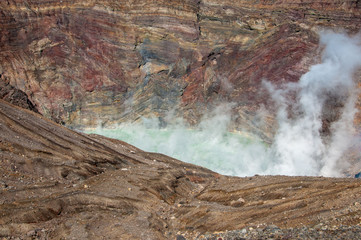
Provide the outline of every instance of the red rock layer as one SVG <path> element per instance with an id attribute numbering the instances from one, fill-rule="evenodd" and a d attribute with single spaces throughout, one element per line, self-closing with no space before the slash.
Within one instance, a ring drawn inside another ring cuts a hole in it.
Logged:
<path id="1" fill-rule="evenodd" d="M 251 120 L 260 103 L 268 102 L 265 95 L 261 94 L 260 80 L 266 78 L 274 82 L 285 81 L 296 81 L 307 69 L 317 55 L 318 38 L 316 33 L 320 27 L 341 28 L 356 31 L 361 25 L 359 1 L 222 1 L 215 0 L 189 1 L 120 1 L 104 0 L 72 1 L 68 0 L 30 1 L 0 1 L 0 73 L 9 79 L 11 85 L 25 92 L 44 115 L 73 126 L 95 125 L 99 122 L 107 123 L 136 119 L 141 115 L 161 116 L 171 109 L 176 108 L 178 113 L 193 122 L 208 108 L 219 102 L 230 101 L 236 102 L 235 112 L 239 115 L 238 124 L 252 128 Z"/>

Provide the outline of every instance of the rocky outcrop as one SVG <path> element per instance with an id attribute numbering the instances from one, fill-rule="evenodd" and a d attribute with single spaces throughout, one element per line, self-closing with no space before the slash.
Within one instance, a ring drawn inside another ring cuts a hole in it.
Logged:
<path id="1" fill-rule="evenodd" d="M 8 79 L 4 79 L 0 74 L 0 99 L 2 99 L 8 102 L 23 108 L 31 110 L 38 113 L 37 109 L 34 105 L 29 99 L 27 95 L 22 91 L 17 89 L 9 84 L 7 80 Z"/>
<path id="2" fill-rule="evenodd" d="M 0 3 L 0 74 L 8 78 L 12 86 L 26 93 L 44 116 L 74 126 L 95 125 L 100 122 L 107 123 L 138 119 L 140 115 L 161 117 L 171 109 L 176 109 L 176 113 L 194 123 L 208 109 L 221 102 L 231 101 L 235 103 L 234 112 L 237 117 L 235 126 L 257 131 L 252 121 L 259 106 L 268 102 L 266 95 L 262 94 L 260 83 L 264 77 L 273 82 L 296 81 L 318 58 L 318 38 L 316 33 L 321 27 L 344 28 L 351 32 L 359 30 L 361 23 L 359 1 L 220 1 L 216 0 L 160 1 L 123 1 L 101 0 L 73 1 L 67 0 L 33 1 L 7 0 Z M 260 129 L 260 133 L 271 130 Z"/>
<path id="3" fill-rule="evenodd" d="M 360 197 L 361 189 L 359 179 L 337 179 L 317 177 L 256 176 L 243 178 L 223 176 L 206 169 L 179 161 L 160 154 L 145 152 L 123 142 L 94 135 L 87 135 L 64 128 L 33 112 L 16 107 L 0 100 L 0 159 L 1 163 L 0 176 L 0 236 L 6 239 L 20 238 L 25 239 L 174 239 L 194 239 L 208 232 L 205 236 L 218 235 L 228 230 L 225 235 L 233 236 L 238 231 L 251 234 L 277 234 L 271 232 L 278 225 L 290 239 L 301 233 L 311 237 L 322 232 L 313 229 L 322 229 L 330 239 L 343 234 L 337 228 L 347 233 L 350 238 L 360 233 L 359 228 L 351 226 L 358 224 L 361 211 Z M 262 230 L 254 233 L 251 228 Z"/>

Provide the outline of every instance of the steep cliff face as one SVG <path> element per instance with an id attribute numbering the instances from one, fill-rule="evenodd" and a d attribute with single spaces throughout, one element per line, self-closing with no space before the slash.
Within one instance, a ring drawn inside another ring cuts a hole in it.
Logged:
<path id="1" fill-rule="evenodd" d="M 235 102 L 234 112 L 239 116 L 236 120 L 242 126 L 252 128 L 251 120 L 259 106 L 268 102 L 267 95 L 262 94 L 260 83 L 263 78 L 276 83 L 295 81 L 316 61 L 319 53 L 317 32 L 321 27 L 344 28 L 353 33 L 361 26 L 361 7 L 358 1 L 221 1 L 215 0 L 189 1 L 122 1 L 102 0 L 73 1 L 67 0 L 33 1 L 8 0 L 0 2 L 0 73 L 7 78 L 12 86 L 26 93 L 42 114 L 66 125 L 80 126 L 129 120 L 135 120 L 141 116 L 162 116 L 171 109 L 176 109 L 176 113 L 195 123 L 205 110 L 218 103 L 229 101 Z"/>

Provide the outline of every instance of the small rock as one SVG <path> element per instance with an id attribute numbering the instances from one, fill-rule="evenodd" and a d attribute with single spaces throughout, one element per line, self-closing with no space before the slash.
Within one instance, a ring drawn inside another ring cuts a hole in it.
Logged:
<path id="1" fill-rule="evenodd" d="M 230 204 L 232 207 L 240 207 L 244 205 L 245 205 L 245 200 L 242 198 L 240 198 L 234 201 L 231 201 Z"/>
<path id="2" fill-rule="evenodd" d="M 323 224 L 321 223 L 316 225 L 315 224 L 314 229 L 319 230 L 322 228 Z"/>
<path id="3" fill-rule="evenodd" d="M 4 188 L 7 188 L 9 186 L 5 183 L 7 182 L 1 181 L 0 182 L 0 186 Z"/>
<path id="4" fill-rule="evenodd" d="M 29 237 L 37 235 L 36 234 L 35 230 L 32 230 L 28 232 L 27 233 L 26 235 Z"/>
<path id="5" fill-rule="evenodd" d="M 177 235 L 176 238 L 176 240 L 186 240 L 186 238 L 185 237 L 181 235 Z"/>

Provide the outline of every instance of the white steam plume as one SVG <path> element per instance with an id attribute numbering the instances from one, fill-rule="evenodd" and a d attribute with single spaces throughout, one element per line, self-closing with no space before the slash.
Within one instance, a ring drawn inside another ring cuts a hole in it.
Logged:
<path id="1" fill-rule="evenodd" d="M 344 34 L 326 32 L 321 34 L 320 41 L 325 47 L 322 58 L 322 63 L 312 66 L 309 72 L 302 76 L 299 82 L 285 85 L 282 89 L 276 89 L 269 83 L 265 83 L 277 105 L 279 109 L 277 117 L 279 128 L 276 134 L 272 148 L 277 160 L 280 174 L 299 175 L 310 175 L 339 176 L 345 165 L 340 161 L 345 151 L 349 148 L 352 141 L 353 129 L 353 122 L 355 111 L 355 85 L 353 79 L 353 74 L 361 65 L 361 50 L 358 37 L 349 37 Z M 344 105 L 341 111 L 339 120 L 332 124 L 329 139 L 321 138 L 322 116 L 325 105 L 330 98 L 342 99 Z M 286 98 L 290 93 L 296 92 L 296 102 Z M 289 113 L 290 109 L 294 111 Z"/>
<path id="2" fill-rule="evenodd" d="M 354 115 L 356 111 L 354 106 L 357 95 L 353 75 L 361 65 L 361 50 L 359 38 L 324 31 L 319 39 L 324 49 L 321 63 L 311 67 L 309 72 L 302 76 L 299 82 L 285 84 L 279 88 L 264 80 L 264 86 L 268 89 L 277 108 L 278 129 L 271 146 L 246 133 L 232 133 L 228 131 L 232 120 L 231 110 L 234 104 L 224 104 L 205 116 L 198 126 L 191 127 L 187 125 L 183 119 L 175 118 L 170 114 L 163 119 L 168 123 L 166 127 L 157 119 L 143 119 L 143 123 L 123 123 L 112 129 L 99 128 L 94 132 L 126 141 L 144 150 L 163 153 L 185 161 L 204 166 L 223 174 L 242 176 L 248 176 L 256 174 L 311 175 L 340 176 L 347 165 L 342 158 L 352 142 Z M 327 102 L 333 99 L 341 106 L 336 109 L 330 109 L 337 112 L 339 117 L 334 118 L 328 134 L 321 134 L 322 126 L 322 119 L 327 111 Z M 268 110 L 264 106 L 255 118 L 262 125 L 262 116 L 267 115 Z"/>
<path id="3" fill-rule="evenodd" d="M 200 123 L 196 126 L 189 126 L 181 119 L 168 116 L 165 119 L 168 123 L 166 127 L 159 127 L 163 124 L 157 119 L 151 119 L 143 118 L 142 122 L 132 123 L 124 123 L 116 126 L 112 129 L 99 128 L 88 132 L 98 133 L 110 137 L 120 139 L 134 145 L 143 150 L 162 153 L 174 157 L 183 161 L 203 166 L 223 174 L 242 176 L 247 175 L 249 176 L 258 173 L 264 173 L 267 168 L 267 152 L 266 144 L 251 136 L 244 134 L 229 132 L 229 126 L 232 122 L 231 113 L 232 104 L 222 104 L 209 113 L 205 115 Z"/>

